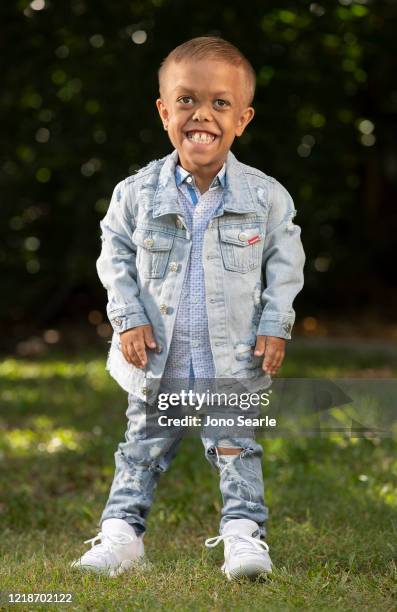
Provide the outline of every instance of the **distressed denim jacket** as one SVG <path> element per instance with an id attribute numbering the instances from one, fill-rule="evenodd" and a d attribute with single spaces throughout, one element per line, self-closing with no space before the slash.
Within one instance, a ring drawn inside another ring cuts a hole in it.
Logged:
<path id="1" fill-rule="evenodd" d="M 301 228 L 293 222 L 296 212 L 291 195 L 276 179 L 238 161 L 230 150 L 226 160 L 226 183 L 222 205 L 207 227 L 204 237 L 202 259 L 204 270 L 209 333 L 217 378 L 263 379 L 262 357 L 252 356 L 257 334 L 290 339 L 295 317 L 293 300 L 302 288 L 305 256 L 300 238 Z M 114 330 L 106 366 L 110 373 L 123 389 L 150 403 L 149 395 L 155 396 L 161 380 L 168 354 L 185 273 L 188 265 L 191 248 L 191 236 L 179 204 L 174 172 L 179 153 L 175 150 L 163 158 L 152 162 L 115 186 L 107 213 L 101 222 L 102 249 L 97 262 L 98 275 L 108 293 L 107 314 Z M 154 336 L 160 348 L 159 352 L 147 349 L 148 362 L 144 371 L 125 361 L 121 351 L 120 332 L 148 323 L 152 324 Z"/>

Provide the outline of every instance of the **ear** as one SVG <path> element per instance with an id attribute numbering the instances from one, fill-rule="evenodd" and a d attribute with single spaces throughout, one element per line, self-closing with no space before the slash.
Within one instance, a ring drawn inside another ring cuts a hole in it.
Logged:
<path id="1" fill-rule="evenodd" d="M 241 136 L 244 131 L 245 128 L 248 124 L 253 118 L 255 113 L 255 111 L 253 107 L 246 107 L 242 112 L 238 121 L 235 133 L 237 137 Z"/>
<path id="2" fill-rule="evenodd" d="M 164 130 L 167 130 L 168 126 L 168 111 L 165 104 L 164 103 L 160 97 L 156 101 L 156 106 L 163 124 Z"/>

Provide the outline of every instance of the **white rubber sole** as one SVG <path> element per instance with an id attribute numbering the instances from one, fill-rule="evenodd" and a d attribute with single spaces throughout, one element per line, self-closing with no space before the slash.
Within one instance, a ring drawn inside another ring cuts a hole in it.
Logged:
<path id="1" fill-rule="evenodd" d="M 126 560 L 122 562 L 115 568 L 94 566 L 95 565 L 81 564 L 78 560 L 71 563 L 71 568 L 94 573 L 102 574 L 106 575 L 110 577 L 116 577 L 127 571 L 135 566 L 144 565 L 145 561 L 143 557 L 139 557 L 138 559 L 130 560 Z"/>
<path id="2" fill-rule="evenodd" d="M 221 569 L 228 579 L 229 580 L 239 579 L 245 577 L 253 580 L 254 579 L 261 575 L 264 576 L 271 573 L 272 569 L 259 563 L 251 562 L 234 568 L 231 570 L 226 569 L 226 563 L 224 563 Z"/>

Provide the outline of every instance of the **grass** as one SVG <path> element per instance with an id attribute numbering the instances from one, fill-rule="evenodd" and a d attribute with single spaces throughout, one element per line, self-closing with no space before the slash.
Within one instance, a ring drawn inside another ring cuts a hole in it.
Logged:
<path id="1" fill-rule="evenodd" d="M 219 570 L 222 560 L 221 546 L 210 552 L 202 546 L 205 538 L 217 534 L 220 505 L 217 474 L 205 460 L 200 439 L 185 439 L 170 470 L 161 477 L 145 540 L 150 566 L 112 579 L 70 571 L 68 563 L 86 549 L 82 541 L 96 534 L 98 520 L 112 480 L 114 449 L 124 434 L 126 397 L 104 370 L 104 356 L 88 353 L 77 360 L 54 354 L 35 360 L 4 359 L 0 365 L 0 450 L 1 454 L 0 495 L 1 542 L 0 590 L 27 592 L 73 592 L 73 605 L 20 605 L 21 609 L 128 610 L 351 610 L 396 610 L 397 474 L 396 441 L 391 438 L 351 438 L 338 434 L 316 437 L 263 438 L 266 500 L 270 510 L 268 541 L 275 566 L 274 574 L 266 582 L 227 582 Z M 281 376 L 346 376 L 361 375 L 397 377 L 396 354 L 323 348 L 301 348 L 298 341 L 289 351 Z"/>

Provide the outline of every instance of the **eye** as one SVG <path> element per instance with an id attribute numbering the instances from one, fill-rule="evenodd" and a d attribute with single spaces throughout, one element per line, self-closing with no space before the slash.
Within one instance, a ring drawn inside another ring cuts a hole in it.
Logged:
<path id="1" fill-rule="evenodd" d="M 178 99 L 177 101 L 182 103 L 183 105 L 187 105 L 192 99 L 192 97 L 190 96 L 183 96 L 179 98 Z"/>
<path id="2" fill-rule="evenodd" d="M 222 108 L 226 107 L 230 105 L 228 101 L 222 99 L 219 99 L 215 100 L 215 103 Z"/>

